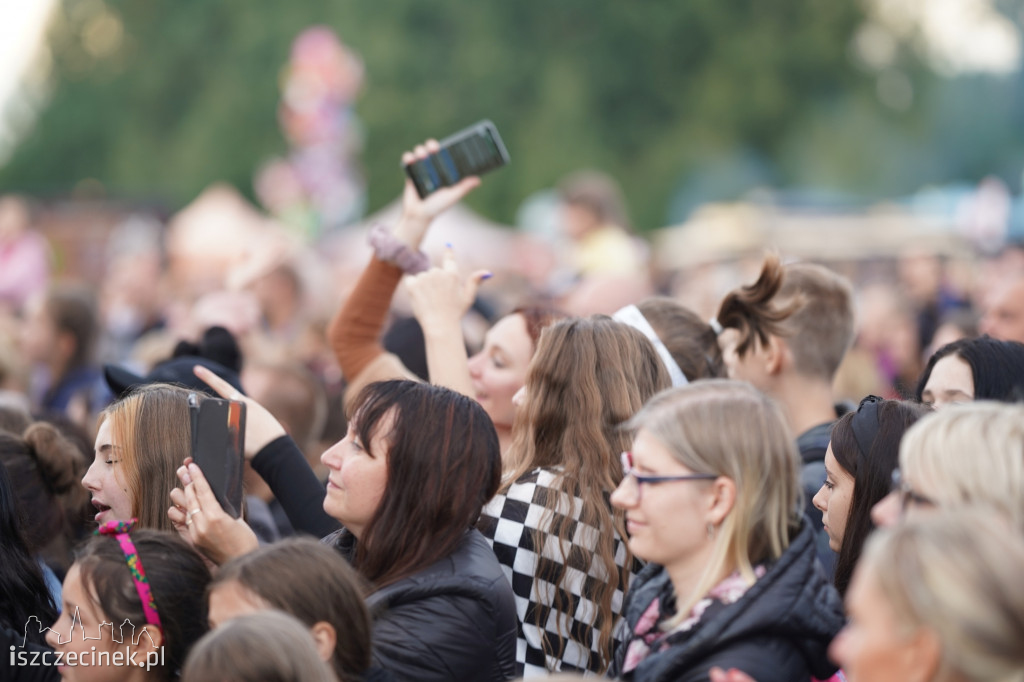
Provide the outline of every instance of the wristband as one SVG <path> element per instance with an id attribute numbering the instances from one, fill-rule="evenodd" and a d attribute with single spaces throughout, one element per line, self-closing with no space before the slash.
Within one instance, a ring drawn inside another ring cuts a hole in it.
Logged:
<path id="1" fill-rule="evenodd" d="M 392 263 L 407 274 L 416 274 L 429 269 L 431 263 L 425 253 L 414 250 L 400 240 L 390 231 L 380 224 L 374 224 L 370 230 L 368 240 L 379 260 Z"/>

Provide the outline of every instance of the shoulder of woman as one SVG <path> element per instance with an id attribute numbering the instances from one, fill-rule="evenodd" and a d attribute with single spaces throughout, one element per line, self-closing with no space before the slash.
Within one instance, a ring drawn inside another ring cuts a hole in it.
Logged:
<path id="1" fill-rule="evenodd" d="M 663 566 L 653 563 L 649 563 L 641 571 L 632 578 L 625 599 L 623 614 L 630 623 L 635 623 L 655 598 L 664 598 L 672 595 L 671 585 L 668 575 Z"/>
<path id="2" fill-rule="evenodd" d="M 541 485 L 550 487 L 560 473 L 560 469 L 556 467 L 538 467 L 519 476 L 510 486 L 530 486 Z"/>
<path id="3" fill-rule="evenodd" d="M 557 475 L 556 471 L 545 468 L 537 468 L 521 475 L 513 481 L 509 482 L 506 479 L 506 484 L 487 506 L 493 508 L 496 502 L 503 504 L 506 500 L 515 500 L 529 503 L 533 501 L 534 492 L 539 487 L 550 488 Z"/>
<path id="4" fill-rule="evenodd" d="M 479 531 L 469 530 L 452 553 L 430 566 L 375 593 L 385 599 L 392 608 L 399 604 L 448 595 L 452 597 L 463 597 L 490 603 L 497 598 L 496 586 L 511 589 L 493 551 Z"/>
<path id="5" fill-rule="evenodd" d="M 320 539 L 320 542 L 338 551 L 344 557 L 349 561 L 354 556 L 355 548 L 355 536 L 345 528 L 341 528 Z"/>
<path id="6" fill-rule="evenodd" d="M 670 647 L 663 654 L 672 661 L 657 667 L 666 675 L 656 678 L 694 682 L 707 679 L 707 672 L 712 666 L 726 669 L 735 668 L 745 672 L 759 682 L 787 682 L 810 679 L 811 675 L 807 662 L 799 648 L 782 638 L 766 634 L 743 639 L 723 639 L 713 643 L 710 652 L 703 647 L 692 648 L 684 644 L 677 647 Z"/>

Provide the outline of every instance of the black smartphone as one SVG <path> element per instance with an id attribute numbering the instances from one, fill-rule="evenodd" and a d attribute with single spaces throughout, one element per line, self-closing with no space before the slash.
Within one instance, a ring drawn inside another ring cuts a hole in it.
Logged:
<path id="1" fill-rule="evenodd" d="M 494 124 L 488 119 L 477 123 L 446 138 L 440 142 L 441 150 L 425 158 L 404 166 L 405 171 L 414 184 L 420 197 L 424 198 L 438 189 L 456 184 L 465 177 L 479 175 L 507 164 L 510 159 L 503 142 Z"/>
<path id="2" fill-rule="evenodd" d="M 192 458 L 202 471 L 222 508 L 235 519 L 242 514 L 244 450 L 244 441 L 246 406 L 243 402 L 206 397 L 201 402 L 195 393 L 189 395 L 189 402 L 192 430 Z"/>

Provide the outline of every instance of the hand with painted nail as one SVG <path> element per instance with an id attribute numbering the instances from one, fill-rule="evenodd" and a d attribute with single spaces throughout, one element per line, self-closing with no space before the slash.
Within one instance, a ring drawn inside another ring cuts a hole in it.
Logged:
<path id="1" fill-rule="evenodd" d="M 226 381 L 201 365 L 196 365 L 193 369 L 195 375 L 212 388 L 217 394 L 226 399 L 242 402 L 246 403 L 245 454 L 246 461 L 250 460 L 264 447 L 274 440 L 286 434 L 285 429 L 270 412 L 256 401 L 240 393 Z"/>
<path id="2" fill-rule="evenodd" d="M 462 318 L 474 301 L 479 284 L 492 275 L 486 271 L 478 271 L 467 277 L 460 275 L 450 244 L 445 253 L 443 265 L 408 278 L 406 284 L 414 313 L 423 330 L 426 348 L 428 370 L 431 383 L 449 388 L 470 397 L 475 395 L 469 371 L 468 358 L 461 325 Z"/>
<path id="3" fill-rule="evenodd" d="M 176 472 L 184 487 L 171 490 L 172 507 L 168 511 L 168 517 L 180 535 L 193 545 L 217 565 L 258 548 L 258 541 L 255 534 L 242 518 L 234 519 L 222 509 L 200 468 L 189 458 Z"/>
<path id="4" fill-rule="evenodd" d="M 460 201 L 481 183 L 477 176 L 471 176 L 450 187 L 444 187 L 432 193 L 425 198 L 420 198 L 411 180 L 406 179 L 402 200 L 402 216 L 395 230 L 395 235 L 413 249 L 418 249 L 431 222 L 440 214 Z M 440 144 L 432 139 L 403 154 L 401 160 L 403 166 L 425 158 L 431 154 L 440 151 Z"/>
<path id="5" fill-rule="evenodd" d="M 460 273 L 455 258 L 453 249 L 450 244 L 445 250 L 442 265 L 407 278 L 405 283 L 415 317 L 420 323 L 425 335 L 440 327 L 459 325 L 463 316 L 473 304 L 480 283 L 491 277 L 491 272 L 484 270 L 477 271 L 467 277 Z"/>

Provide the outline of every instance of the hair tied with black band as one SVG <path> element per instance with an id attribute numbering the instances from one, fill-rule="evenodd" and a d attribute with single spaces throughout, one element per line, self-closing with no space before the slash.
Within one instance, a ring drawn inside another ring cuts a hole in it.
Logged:
<path id="1" fill-rule="evenodd" d="M 873 443 L 878 434 L 880 427 L 878 415 L 878 406 L 884 399 L 874 395 L 869 395 L 861 400 L 857 410 L 851 421 L 851 426 L 859 449 L 862 455 L 867 457 Z"/>

